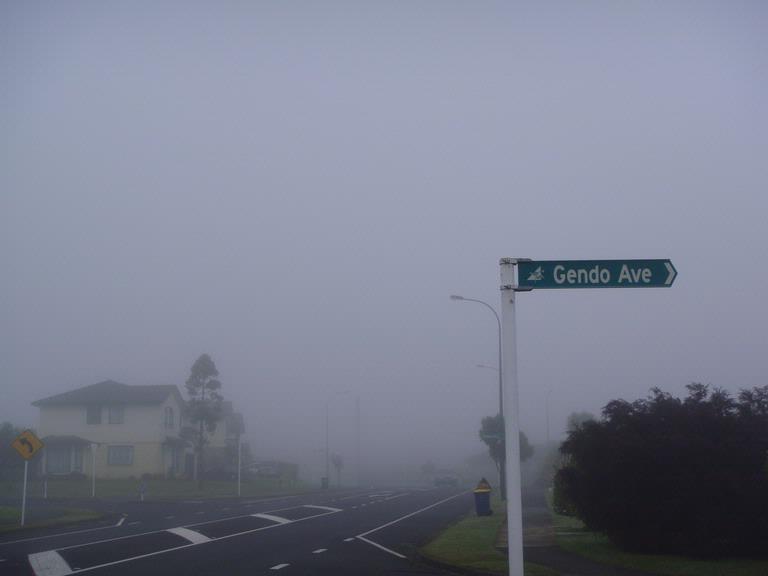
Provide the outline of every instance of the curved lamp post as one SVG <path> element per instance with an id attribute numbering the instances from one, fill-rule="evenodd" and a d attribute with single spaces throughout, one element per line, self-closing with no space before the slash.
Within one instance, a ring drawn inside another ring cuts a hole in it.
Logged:
<path id="1" fill-rule="evenodd" d="M 498 314 L 494 308 L 486 302 L 478 299 L 468 298 L 454 294 L 449 296 L 451 300 L 458 301 L 474 302 L 482 305 L 492 312 L 497 322 L 498 332 L 498 385 L 499 407 L 499 415 L 503 418 L 503 386 L 502 367 L 502 335 L 501 322 Z M 504 501 L 506 498 L 506 486 L 505 473 L 506 463 L 502 462 L 500 469 L 500 474 L 501 496 Z M 488 367 L 484 365 L 478 365 L 478 367 Z"/>

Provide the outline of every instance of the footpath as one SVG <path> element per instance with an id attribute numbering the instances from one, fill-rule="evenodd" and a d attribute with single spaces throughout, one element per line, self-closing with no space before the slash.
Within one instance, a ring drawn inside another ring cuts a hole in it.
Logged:
<path id="1" fill-rule="evenodd" d="M 598 563 L 578 555 L 565 551 L 557 546 L 551 515 L 544 491 L 537 489 L 531 489 L 523 492 L 524 561 L 544 566 L 558 572 L 563 576 L 653 576 L 646 572 L 610 566 Z M 503 524 L 496 547 L 506 550 L 507 542 L 506 523 Z"/>

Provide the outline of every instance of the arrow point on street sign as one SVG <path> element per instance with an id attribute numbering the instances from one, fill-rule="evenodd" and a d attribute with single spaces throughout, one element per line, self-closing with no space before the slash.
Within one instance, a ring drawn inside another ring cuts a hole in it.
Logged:
<path id="1" fill-rule="evenodd" d="M 675 279 L 677 274 L 677 271 L 671 263 L 671 261 L 665 261 L 665 265 L 668 272 L 668 275 L 665 281 L 665 286 L 671 286 Z"/>

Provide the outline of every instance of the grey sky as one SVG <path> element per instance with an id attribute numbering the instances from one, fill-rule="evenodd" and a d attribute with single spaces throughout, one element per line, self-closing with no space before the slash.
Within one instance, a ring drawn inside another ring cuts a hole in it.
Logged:
<path id="1" fill-rule="evenodd" d="M 244 412 L 256 453 L 310 459 L 321 445 L 325 401 L 340 390 L 352 391 L 331 401 L 335 444 L 353 432 L 353 395 L 362 398 L 365 449 L 382 462 L 407 450 L 410 460 L 447 462 L 483 448 L 476 436 L 480 418 L 496 411 L 495 374 L 474 364 L 496 364 L 496 320 L 479 305 L 448 301 L 452 292 L 498 304 L 498 258 L 671 258 L 680 273 L 672 290 L 532 291 L 517 300 L 522 428 L 535 440 L 543 440 L 545 392 L 550 389 L 554 434 L 572 409 L 596 411 L 613 397 L 640 398 L 654 385 L 678 394 L 693 380 L 733 389 L 766 384 L 768 165 L 767 5 L 760 2 L 436 2 L 3 2 L 0 9 L 0 419 L 35 426 L 34 399 L 109 378 L 128 383 L 183 383 L 196 356 L 208 351 L 219 366 L 225 394 Z"/>

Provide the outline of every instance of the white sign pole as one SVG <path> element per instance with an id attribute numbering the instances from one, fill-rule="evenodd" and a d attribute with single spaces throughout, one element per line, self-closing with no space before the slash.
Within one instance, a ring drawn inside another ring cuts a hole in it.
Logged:
<path id="1" fill-rule="evenodd" d="M 503 402 L 505 418 L 506 480 L 508 538 L 508 560 L 509 576 L 523 576 L 523 551 L 521 483 L 519 437 L 519 400 L 517 376 L 516 327 L 515 318 L 515 270 L 516 260 L 504 258 L 500 260 L 501 284 L 501 311 L 503 354 Z"/>
<path id="2" fill-rule="evenodd" d="M 24 471 L 23 492 L 22 499 L 21 520 L 21 524 L 22 528 L 25 524 L 26 495 L 27 491 L 28 466 L 28 460 L 25 459 L 24 464 Z"/>

